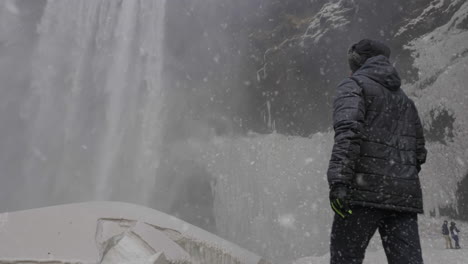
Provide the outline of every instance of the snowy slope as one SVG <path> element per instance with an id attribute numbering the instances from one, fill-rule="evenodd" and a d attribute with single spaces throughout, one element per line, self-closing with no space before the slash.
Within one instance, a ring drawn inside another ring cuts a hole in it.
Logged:
<path id="1" fill-rule="evenodd" d="M 462 232 L 460 235 L 460 242 L 462 249 L 458 250 L 445 250 L 445 240 L 438 232 L 444 219 L 440 219 L 421 217 L 419 222 L 423 252 L 424 264 L 439 264 L 443 263 L 458 264 L 466 264 L 468 257 L 468 249 L 464 247 L 468 238 L 468 234 L 462 230 L 467 230 L 468 224 L 466 223 L 457 223 L 457 225 Z M 375 235 L 371 244 L 378 245 L 380 248 L 376 250 L 371 249 L 366 252 L 366 256 L 364 262 L 366 264 L 387 263 L 384 251 L 381 247 L 379 235 Z M 294 262 L 294 264 L 329 264 L 329 254 L 319 257 L 308 257 L 299 259 Z"/>

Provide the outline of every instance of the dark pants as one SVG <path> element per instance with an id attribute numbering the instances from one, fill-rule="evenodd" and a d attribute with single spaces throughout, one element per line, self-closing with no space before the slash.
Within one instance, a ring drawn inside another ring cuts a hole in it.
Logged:
<path id="1" fill-rule="evenodd" d="M 418 227 L 417 214 L 361 207 L 354 207 L 352 215 L 344 219 L 337 215 L 335 216 L 332 228 L 330 254 L 331 252 L 331 264 L 360 264 L 364 261 L 365 252 L 370 240 L 377 229 L 381 236 L 382 242 L 389 264 L 423 264 Z"/>
<path id="2" fill-rule="evenodd" d="M 458 235 L 452 235 L 452 237 L 455 242 L 455 248 L 458 249 L 460 248 L 459 242 L 459 238 Z"/>

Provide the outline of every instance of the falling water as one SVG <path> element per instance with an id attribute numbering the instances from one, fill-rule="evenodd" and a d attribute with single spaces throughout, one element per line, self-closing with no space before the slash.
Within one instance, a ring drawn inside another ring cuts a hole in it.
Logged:
<path id="1" fill-rule="evenodd" d="M 73 202 L 85 200 L 121 200 L 147 205 L 151 203 L 151 190 L 155 184 L 161 141 L 161 130 L 164 120 L 164 93 L 162 85 L 162 66 L 165 4 L 165 0 L 149 1 L 139 0 L 127 1 L 101 0 L 97 1 L 75 0 L 53 0 L 47 2 L 38 30 L 39 37 L 32 64 L 32 78 L 29 95 L 22 107 L 22 116 L 31 124 L 28 130 L 29 146 L 23 174 L 27 178 L 22 207 L 33 207 L 47 204 Z"/>

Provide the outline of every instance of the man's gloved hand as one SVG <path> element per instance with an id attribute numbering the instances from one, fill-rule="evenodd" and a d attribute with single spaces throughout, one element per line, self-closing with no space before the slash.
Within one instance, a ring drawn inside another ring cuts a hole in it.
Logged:
<path id="1" fill-rule="evenodd" d="M 330 187 L 330 192 L 329 196 L 331 207 L 335 213 L 342 217 L 342 218 L 346 218 L 348 215 L 352 214 L 352 210 L 349 208 L 348 199 L 348 188 L 346 185 L 340 184 L 336 184 L 331 186 Z"/>

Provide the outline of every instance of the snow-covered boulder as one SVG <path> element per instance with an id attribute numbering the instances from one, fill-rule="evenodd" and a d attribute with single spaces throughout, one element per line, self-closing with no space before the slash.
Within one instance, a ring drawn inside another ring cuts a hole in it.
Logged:
<path id="1" fill-rule="evenodd" d="M 125 203 L 113 202 L 93 202 L 58 206 L 8 213 L 0 214 L 0 264 L 24 264 L 89 264 L 93 263 L 112 264 L 120 263 L 131 264 L 147 264 L 218 263 L 255 264 L 267 262 L 254 254 L 218 237 L 169 215 L 144 207 Z"/>

